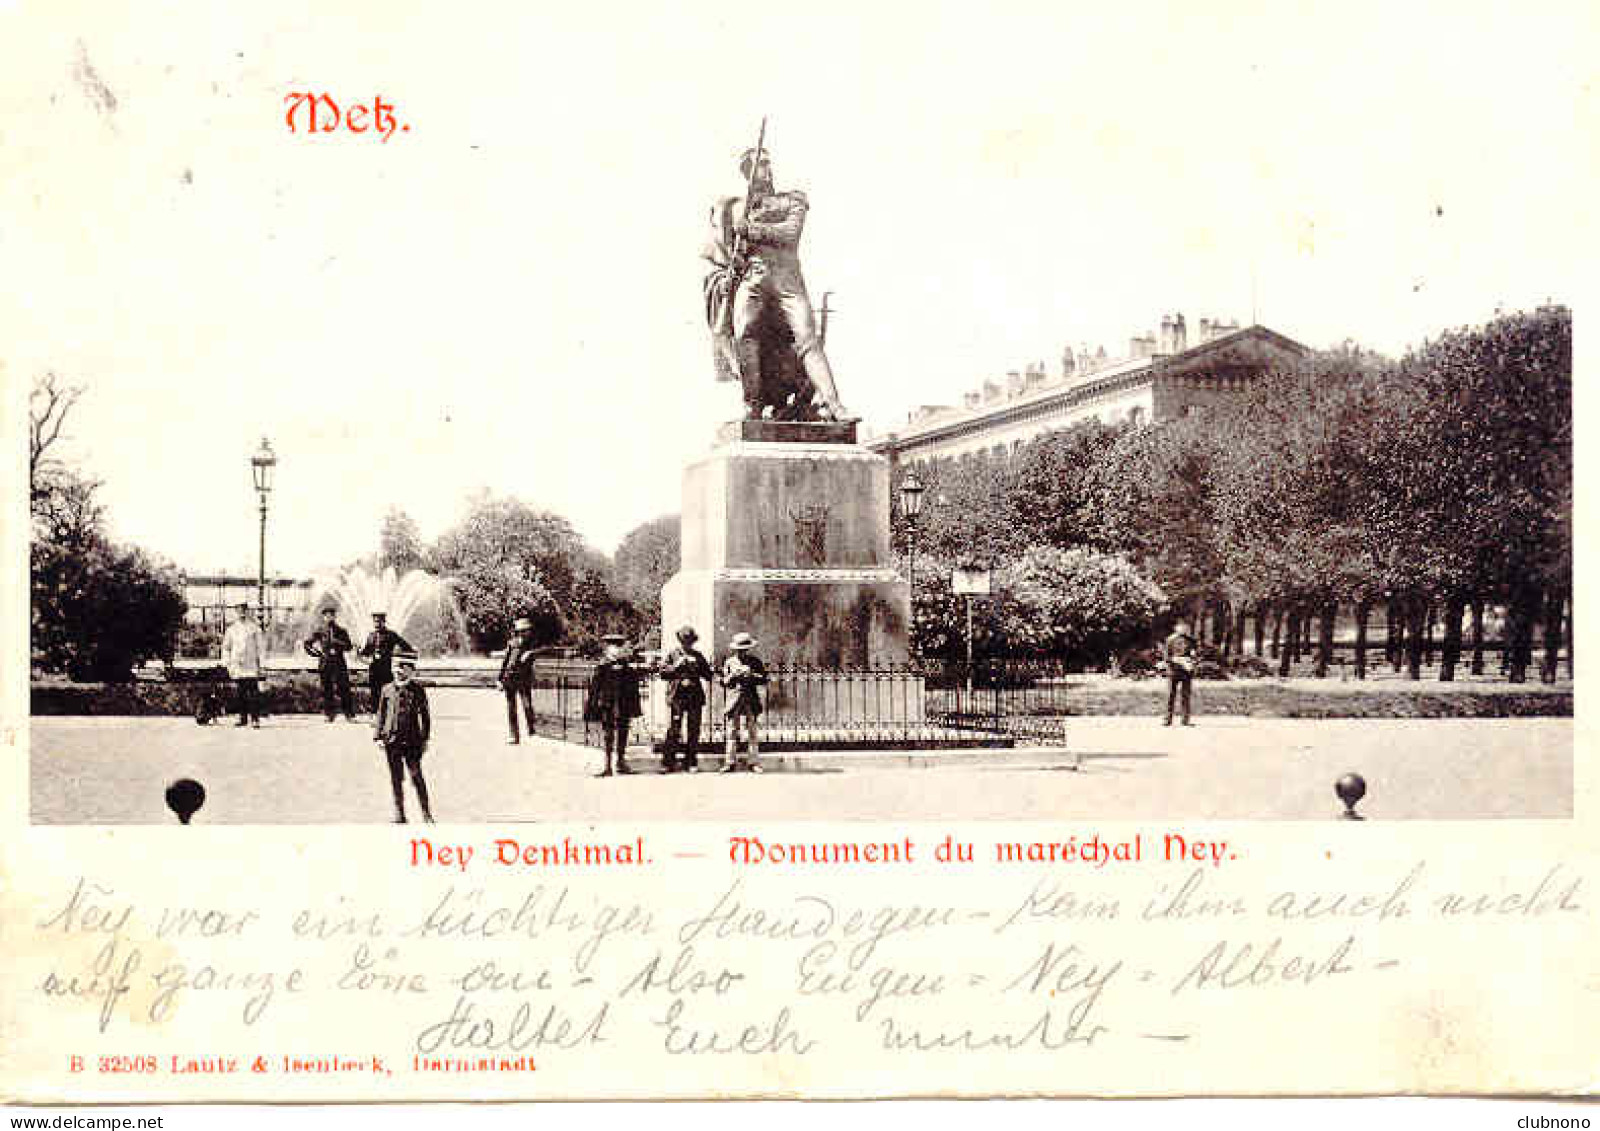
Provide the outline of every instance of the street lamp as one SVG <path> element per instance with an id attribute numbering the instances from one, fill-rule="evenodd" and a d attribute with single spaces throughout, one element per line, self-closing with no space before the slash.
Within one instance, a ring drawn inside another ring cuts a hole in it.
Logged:
<path id="1" fill-rule="evenodd" d="M 277 460 L 267 439 L 263 437 L 260 450 L 252 456 L 251 461 L 255 487 L 259 496 L 260 531 L 258 585 L 258 621 L 264 633 L 267 629 L 267 618 L 265 598 L 265 536 L 268 505 L 268 496 L 272 489 L 272 479 Z"/>
<path id="2" fill-rule="evenodd" d="M 903 477 L 900 488 L 902 511 L 907 523 L 908 567 L 908 584 L 911 606 L 910 642 L 914 654 L 918 651 L 915 630 L 915 592 L 914 583 L 915 549 L 918 519 L 920 515 L 925 487 L 912 469 Z"/>

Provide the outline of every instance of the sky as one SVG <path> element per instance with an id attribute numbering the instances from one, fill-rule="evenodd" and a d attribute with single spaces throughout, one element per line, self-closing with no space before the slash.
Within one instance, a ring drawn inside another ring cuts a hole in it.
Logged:
<path id="1" fill-rule="evenodd" d="M 635 525 L 679 509 L 680 472 L 740 410 L 736 387 L 714 383 L 699 290 L 706 216 L 713 199 L 740 191 L 736 161 L 766 115 L 776 181 L 811 198 L 801 257 L 814 301 L 832 291 L 828 351 L 844 402 L 878 432 L 1035 360 L 1056 372 L 1063 345 L 1103 346 L 1114 356 L 1168 313 L 1258 322 L 1315 348 L 1349 340 L 1396 355 L 1442 330 L 1577 293 L 1592 243 L 1600 17 L 1591 5 L 1249 3 L 660 5 L 185 4 L 121 6 L 0 2 L 0 255 L 10 287 L 0 303 L 0 356 L 10 394 L 45 371 L 85 388 L 62 454 L 102 482 L 112 532 L 196 572 L 256 570 L 257 516 L 248 457 L 269 436 L 280 462 L 268 523 L 268 573 L 302 575 L 374 552 L 384 512 L 399 506 L 433 539 L 485 488 L 561 514 L 607 553 Z M 342 104 L 382 97 L 410 129 L 393 135 L 289 132 L 285 96 L 325 91 Z"/>

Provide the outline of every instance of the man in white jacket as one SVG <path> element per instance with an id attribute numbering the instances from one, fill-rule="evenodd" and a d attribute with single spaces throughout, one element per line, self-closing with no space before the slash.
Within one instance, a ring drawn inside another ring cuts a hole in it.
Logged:
<path id="1" fill-rule="evenodd" d="M 265 637 L 260 627 L 252 616 L 249 604 L 239 603 L 236 618 L 225 634 L 222 647 L 222 659 L 235 683 L 238 702 L 239 719 L 236 725 L 242 727 L 251 722 L 255 727 L 260 727 L 259 682 L 264 675 Z"/>

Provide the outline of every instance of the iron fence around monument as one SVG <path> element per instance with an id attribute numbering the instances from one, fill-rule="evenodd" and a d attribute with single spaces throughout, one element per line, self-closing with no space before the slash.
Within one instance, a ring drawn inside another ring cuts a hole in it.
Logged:
<path id="1" fill-rule="evenodd" d="M 851 749 L 971 746 L 1058 745 L 1066 741 L 1064 720 L 1071 715 L 1069 673 L 1063 665 L 1036 662 L 1004 661 L 973 664 L 934 662 L 860 668 L 769 665 L 759 726 L 763 750 L 834 748 Z M 549 737 L 596 746 L 603 741 L 599 726 L 583 719 L 592 665 L 536 666 L 533 693 L 536 731 Z M 666 737 L 669 716 L 665 683 L 641 667 L 640 676 L 644 716 L 633 723 L 631 742 L 659 746 Z M 701 745 L 721 749 L 727 737 L 728 690 L 713 680 L 702 715 Z"/>

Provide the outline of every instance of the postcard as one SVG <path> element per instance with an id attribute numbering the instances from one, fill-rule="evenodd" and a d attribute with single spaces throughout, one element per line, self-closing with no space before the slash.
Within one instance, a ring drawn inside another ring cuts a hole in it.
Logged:
<path id="1" fill-rule="evenodd" d="M 14 281 L 0 307 L 7 462 L 0 865 L 0 1096 L 18 1105 L 1095 1097 L 1592 1096 L 1600 981 L 1594 727 L 1577 694 L 1576 645 L 1596 638 L 1576 580 L 1591 551 L 1574 430 L 1591 406 L 1572 374 L 1594 183 L 1596 15 L 1585 7 L 857 6 L 287 4 L 114 6 L 0 3 L 0 252 Z"/>

